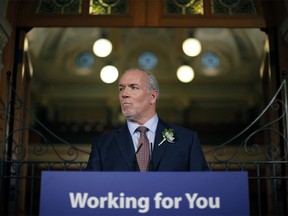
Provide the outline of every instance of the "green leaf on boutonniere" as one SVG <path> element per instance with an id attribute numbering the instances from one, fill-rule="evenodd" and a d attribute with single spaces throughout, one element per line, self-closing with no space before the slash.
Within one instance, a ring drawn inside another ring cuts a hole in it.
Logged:
<path id="1" fill-rule="evenodd" d="M 174 143 L 174 135 L 173 131 L 175 130 L 171 129 L 164 129 L 164 131 L 162 133 L 163 139 L 158 145 L 158 146 L 163 145 L 161 144 L 167 140 L 169 143 Z"/>

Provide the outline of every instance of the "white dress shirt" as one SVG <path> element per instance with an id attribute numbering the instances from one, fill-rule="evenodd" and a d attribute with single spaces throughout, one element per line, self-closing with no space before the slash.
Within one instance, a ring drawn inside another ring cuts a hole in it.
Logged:
<path id="1" fill-rule="evenodd" d="M 150 150 L 150 155 L 154 147 L 154 143 L 158 121 L 159 119 L 157 114 L 155 114 L 151 119 L 146 122 L 143 126 L 144 126 L 149 129 L 148 130 L 146 133 L 148 139 L 150 144 L 149 146 Z M 135 150 L 135 152 L 137 151 L 139 142 L 140 134 L 140 133 L 135 130 L 142 125 L 129 121 L 127 121 L 128 128 L 130 132 L 133 142 Z"/>

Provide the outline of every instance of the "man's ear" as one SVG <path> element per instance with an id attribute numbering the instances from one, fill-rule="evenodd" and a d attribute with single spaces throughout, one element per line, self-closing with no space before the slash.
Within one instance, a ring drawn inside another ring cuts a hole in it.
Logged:
<path id="1" fill-rule="evenodd" d="M 154 90 L 151 95 L 151 100 L 150 98 L 151 104 L 152 104 L 156 103 L 158 96 L 158 91 Z"/>

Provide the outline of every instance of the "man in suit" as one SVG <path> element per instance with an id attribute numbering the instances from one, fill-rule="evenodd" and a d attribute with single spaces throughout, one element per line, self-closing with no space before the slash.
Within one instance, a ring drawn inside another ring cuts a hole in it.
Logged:
<path id="1" fill-rule="evenodd" d="M 139 165 L 138 152 L 145 148 L 139 142 L 140 135 L 137 129 L 140 126 L 145 126 L 145 130 L 147 130 L 145 140 L 149 141 L 148 150 L 149 150 L 146 168 L 140 171 L 206 171 L 208 168 L 197 133 L 182 127 L 162 121 L 158 116 L 156 112 L 156 106 L 159 95 L 159 86 L 155 77 L 149 72 L 138 69 L 130 69 L 123 74 L 119 81 L 119 97 L 122 113 L 126 117 L 126 122 L 120 129 L 111 131 L 99 137 L 93 142 L 89 159 L 86 170 L 103 171 L 139 171 Z"/>

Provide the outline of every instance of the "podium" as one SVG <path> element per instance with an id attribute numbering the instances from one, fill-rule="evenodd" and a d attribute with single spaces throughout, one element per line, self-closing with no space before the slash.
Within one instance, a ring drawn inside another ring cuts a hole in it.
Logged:
<path id="1" fill-rule="evenodd" d="M 132 215 L 192 215 L 249 215 L 249 203 L 248 180 L 247 172 L 101 172 L 79 171 L 43 171 L 41 181 L 40 208 L 40 215 L 121 215 L 125 216 Z"/>

